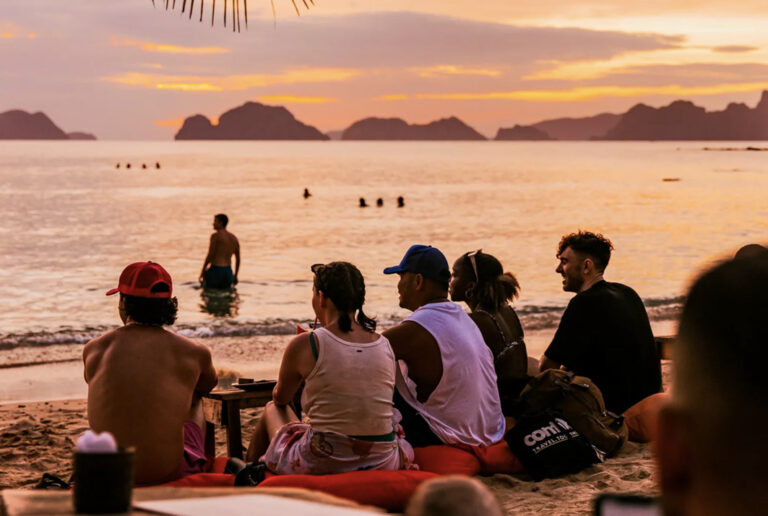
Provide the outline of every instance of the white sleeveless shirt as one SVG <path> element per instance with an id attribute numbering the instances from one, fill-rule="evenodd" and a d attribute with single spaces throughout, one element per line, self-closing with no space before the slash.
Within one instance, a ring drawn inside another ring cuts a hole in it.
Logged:
<path id="1" fill-rule="evenodd" d="M 392 401 L 394 389 L 396 364 L 393 351 L 388 340 L 382 336 L 372 343 L 361 343 L 349 342 L 341 339 L 325 328 L 320 328 L 314 332 L 318 353 L 316 365 L 305 381 L 305 386 L 302 396 L 302 405 L 314 430 L 335 432 L 350 436 L 378 436 L 391 433 L 393 429 L 393 408 Z"/>
<path id="2" fill-rule="evenodd" d="M 500 404 L 492 353 L 485 343 L 477 326 L 457 304 L 448 301 L 424 305 L 416 310 L 406 320 L 419 324 L 432 334 L 438 344 L 442 360 L 443 372 L 440 381 L 424 404 L 417 400 L 416 385 L 407 375 L 407 368 L 402 361 L 397 376 L 397 388 L 402 397 L 423 417 L 434 434 L 447 444 L 488 445 L 498 442 L 503 438 L 505 423 Z"/>

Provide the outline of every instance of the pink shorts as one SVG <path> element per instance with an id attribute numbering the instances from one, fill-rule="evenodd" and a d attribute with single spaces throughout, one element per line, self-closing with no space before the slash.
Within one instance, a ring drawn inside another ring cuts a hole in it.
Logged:
<path id="1" fill-rule="evenodd" d="M 205 455 L 205 448 L 202 430 L 200 426 L 193 421 L 185 421 L 183 425 L 184 441 L 184 454 L 179 467 L 179 478 L 198 473 L 205 472 L 208 460 Z"/>

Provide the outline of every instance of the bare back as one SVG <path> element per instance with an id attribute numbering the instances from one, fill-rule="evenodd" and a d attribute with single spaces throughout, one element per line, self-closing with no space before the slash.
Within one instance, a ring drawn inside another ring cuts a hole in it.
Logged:
<path id="1" fill-rule="evenodd" d="M 183 425 L 197 396 L 209 392 L 216 384 L 216 375 L 208 348 L 159 327 L 130 324 L 87 343 L 84 350 L 85 380 L 89 384 L 88 399 L 88 417 L 91 428 L 98 432 L 107 431 L 112 432 L 120 446 L 136 446 L 135 479 L 138 484 L 159 483 L 177 478 L 183 454 Z"/>
<path id="2" fill-rule="evenodd" d="M 239 242 L 235 235 L 224 229 L 214 232 L 211 236 L 209 253 L 210 259 L 210 263 L 215 266 L 231 266 L 231 257 L 239 252 Z"/>

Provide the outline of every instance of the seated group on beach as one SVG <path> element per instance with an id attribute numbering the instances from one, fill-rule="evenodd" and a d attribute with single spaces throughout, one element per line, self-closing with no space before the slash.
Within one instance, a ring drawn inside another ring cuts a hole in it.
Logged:
<path id="1" fill-rule="evenodd" d="M 592 379 L 601 390 L 609 410 L 619 413 L 661 389 L 660 364 L 646 311 L 638 295 L 630 287 L 602 279 L 613 248 L 609 240 L 595 233 L 579 232 L 563 237 L 558 247 L 556 272 L 563 277 L 563 289 L 576 293 L 564 313 L 558 329 L 540 364 L 527 356 L 522 325 L 510 303 L 518 295 L 519 283 L 496 258 L 479 250 L 461 255 L 450 269 L 444 254 L 432 246 L 412 245 L 398 265 L 384 269 L 384 274 L 398 274 L 399 306 L 413 312 L 404 322 L 377 334 L 375 321 L 364 314 L 365 282 L 358 268 L 346 261 L 313 265 L 312 309 L 323 327 L 295 336 L 285 349 L 273 397 L 255 428 L 246 456 L 249 461 L 261 461 L 276 474 L 323 474 L 372 469 L 413 469 L 413 448 L 438 444 L 488 446 L 502 441 L 506 428 L 505 414 L 531 376 L 549 368 L 563 368 Z M 175 322 L 177 307 L 171 276 L 157 263 L 140 261 L 125 268 L 116 287 L 106 294 L 119 293 L 119 314 L 125 325 L 89 342 L 84 349 L 85 380 L 88 384 L 88 419 L 94 431 L 111 431 L 120 445 L 136 447 L 136 481 L 140 484 L 158 484 L 204 470 L 206 462 L 203 434 L 204 422 L 200 399 L 218 384 L 209 348 L 163 328 Z M 299 393 L 306 416 L 302 422 L 290 405 Z M 457 302 L 465 302 L 471 311 L 468 315 Z"/>

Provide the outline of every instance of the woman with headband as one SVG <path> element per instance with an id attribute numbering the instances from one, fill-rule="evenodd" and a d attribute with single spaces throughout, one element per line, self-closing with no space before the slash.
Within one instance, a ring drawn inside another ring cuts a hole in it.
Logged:
<path id="1" fill-rule="evenodd" d="M 453 265 L 451 282 L 449 288 L 451 299 L 455 302 L 465 301 L 471 310 L 470 316 L 480 329 L 486 344 L 492 352 L 503 410 L 506 414 L 511 403 L 529 379 L 527 375 L 528 363 L 526 347 L 523 338 L 524 333 L 519 318 L 509 303 L 519 294 L 519 283 L 511 273 L 504 273 L 501 263 L 493 256 L 478 250 L 461 255 Z"/>

